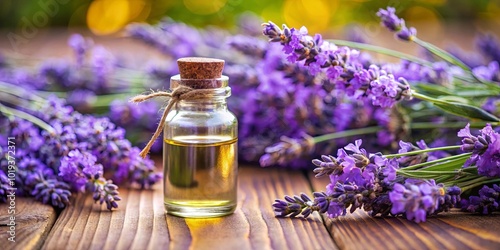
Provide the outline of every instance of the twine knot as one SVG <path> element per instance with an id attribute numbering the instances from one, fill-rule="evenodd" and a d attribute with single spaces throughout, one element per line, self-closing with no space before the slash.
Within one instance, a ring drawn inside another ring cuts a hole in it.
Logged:
<path id="1" fill-rule="evenodd" d="M 154 91 L 149 94 L 145 95 L 138 95 L 130 99 L 130 102 L 136 103 L 140 103 L 156 97 L 165 97 L 169 98 L 167 104 L 157 128 L 155 132 L 147 144 L 144 148 L 140 153 L 140 156 L 145 159 L 152 146 L 161 133 L 165 125 L 165 121 L 168 114 L 174 106 L 177 103 L 182 100 L 186 100 L 207 99 L 214 90 L 208 89 L 194 89 L 190 87 L 184 86 L 181 85 L 170 92 L 166 91 Z"/>

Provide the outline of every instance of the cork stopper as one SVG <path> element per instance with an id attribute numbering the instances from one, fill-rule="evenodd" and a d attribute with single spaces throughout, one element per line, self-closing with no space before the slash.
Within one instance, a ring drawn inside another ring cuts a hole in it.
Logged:
<path id="1" fill-rule="evenodd" d="M 195 57 L 187 57 L 185 58 L 181 58 L 177 60 L 178 65 L 181 79 L 216 79 L 221 77 L 224 65 L 224 60 L 211 58 Z"/>

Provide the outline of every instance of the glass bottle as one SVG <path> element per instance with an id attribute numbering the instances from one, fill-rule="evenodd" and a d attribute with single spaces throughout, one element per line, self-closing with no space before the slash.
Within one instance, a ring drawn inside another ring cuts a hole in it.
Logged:
<path id="1" fill-rule="evenodd" d="M 178 60 L 181 75 L 172 76 L 170 84 L 171 89 L 181 85 L 199 89 L 207 89 L 209 93 L 206 98 L 194 100 L 180 100 L 167 117 L 164 132 L 164 199 L 165 209 L 168 214 L 184 217 L 215 217 L 227 215 L 234 212 L 237 202 L 237 174 L 238 170 L 237 147 L 237 119 L 227 108 L 226 98 L 230 96 L 231 90 L 228 84 L 228 77 L 220 75 L 220 77 L 204 79 L 188 79 L 194 76 L 187 74 L 189 78 L 185 79 L 183 75 L 183 59 Z M 193 62 L 199 65 L 189 70 L 210 70 L 210 63 L 217 59 L 210 59 L 188 58 L 192 67 Z M 206 72 L 193 75 L 199 78 L 207 78 Z M 219 73 L 214 75 L 221 74 L 222 66 Z"/>

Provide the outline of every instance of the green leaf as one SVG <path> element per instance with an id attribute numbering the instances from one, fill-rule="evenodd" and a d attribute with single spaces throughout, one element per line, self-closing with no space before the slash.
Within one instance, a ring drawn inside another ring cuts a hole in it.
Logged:
<path id="1" fill-rule="evenodd" d="M 453 93 L 449 91 L 449 89 L 439 85 L 431 84 L 417 84 L 416 86 L 419 90 L 423 90 L 424 92 L 435 96 L 444 95 L 453 95 Z"/>
<path id="2" fill-rule="evenodd" d="M 435 106 L 447 112 L 455 115 L 464 117 L 472 119 L 479 119 L 485 121 L 498 122 L 500 119 L 484 110 L 480 108 L 466 104 L 460 103 L 450 102 L 446 102 L 439 100 L 436 102 L 432 102 Z"/>
<path id="3" fill-rule="evenodd" d="M 461 61 L 457 58 L 451 54 L 445 51 L 434 45 L 421 40 L 416 37 L 414 37 L 413 41 L 422 47 L 428 50 L 435 55 L 450 63 L 455 65 L 458 66 L 463 69 L 467 72 L 471 72 L 471 69 Z"/>
<path id="4" fill-rule="evenodd" d="M 468 104 L 470 103 L 470 99 L 469 99 L 454 95 L 442 95 L 444 96 L 440 96 L 436 99 L 441 100 L 448 102 L 455 103 Z"/>
<path id="5" fill-rule="evenodd" d="M 460 157 L 460 158 L 445 162 L 422 168 L 425 169 L 427 171 L 445 171 L 456 170 L 461 169 L 463 165 L 468 158 L 470 158 L 470 155 L 466 155 L 462 157 Z"/>

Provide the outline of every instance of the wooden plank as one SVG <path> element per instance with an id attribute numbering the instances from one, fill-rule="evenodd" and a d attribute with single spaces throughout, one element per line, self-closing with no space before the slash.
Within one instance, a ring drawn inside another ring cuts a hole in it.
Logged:
<path id="1" fill-rule="evenodd" d="M 15 213 L 9 214 L 10 205 L 4 203 L 0 204 L 0 237 L 2 249 L 37 249 L 42 245 L 55 221 L 57 216 L 55 210 L 52 206 L 43 204 L 40 202 L 30 198 L 22 197 L 16 197 L 15 202 Z M 15 218 L 15 243 L 8 240 L 10 228 L 9 224 L 12 214 Z"/>
<path id="2" fill-rule="evenodd" d="M 120 202 L 120 208 L 111 212 L 94 203 L 90 195 L 78 195 L 73 205 L 62 211 L 49 235 L 43 248 L 48 249 L 121 249 L 127 248 L 138 249 L 143 249 L 147 246 L 153 243 L 165 246 L 168 246 L 169 242 L 167 226 L 164 222 L 163 208 L 161 186 L 157 186 L 154 190 L 119 189 L 123 201 Z"/>
<path id="3" fill-rule="evenodd" d="M 325 223 L 336 244 L 342 249 L 363 249 L 369 246 L 373 249 L 500 249 L 500 215 L 496 214 L 488 216 L 473 215 L 456 211 L 441 214 L 430 218 L 424 223 L 415 223 L 402 218 L 373 218 L 363 211 L 357 209 L 355 213 L 332 219 L 324 216 Z M 325 177 L 318 179 L 311 173 L 309 177 L 316 191 L 324 191 L 329 179 Z"/>
<path id="4" fill-rule="evenodd" d="M 308 219 L 281 219 L 275 218 L 271 205 L 274 200 L 286 194 L 291 194 L 310 189 L 307 179 L 299 172 L 292 172 L 268 169 L 241 167 L 239 177 L 238 206 L 234 214 L 225 217 L 205 219 L 187 219 L 164 215 L 162 189 L 160 184 L 152 190 L 141 190 L 125 189 L 120 190 L 123 199 L 118 210 L 112 212 L 102 211 L 93 202 L 90 196 L 81 195 L 77 197 L 74 205 L 63 210 L 42 248 L 49 249 L 142 249 L 146 248 L 151 249 L 165 248 L 176 249 L 301 249 L 337 249 L 318 214 Z"/>

